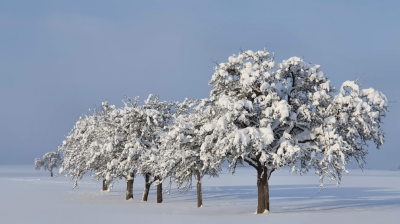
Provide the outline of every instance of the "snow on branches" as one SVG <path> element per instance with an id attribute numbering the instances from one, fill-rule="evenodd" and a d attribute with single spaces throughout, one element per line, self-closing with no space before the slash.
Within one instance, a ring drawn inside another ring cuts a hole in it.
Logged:
<path id="1" fill-rule="evenodd" d="M 35 159 L 35 165 L 37 170 L 41 170 L 39 169 L 42 167 L 50 172 L 51 177 L 53 177 L 53 170 L 54 168 L 58 168 L 62 163 L 62 158 L 58 152 L 49 152 L 45 154 L 42 159 L 38 158 Z"/>
<path id="2" fill-rule="evenodd" d="M 124 108 L 117 108 L 105 102 L 94 114 L 80 117 L 67 137 L 56 153 L 47 154 L 43 160 L 36 159 L 37 168 L 43 166 L 50 170 L 62 161 L 60 173 L 68 175 L 77 183 L 85 173 L 92 172 L 95 180 L 103 179 L 111 188 L 113 182 L 122 178 L 132 182 L 135 174 L 140 174 L 146 177 L 146 189 L 142 200 L 147 200 L 148 188 L 152 183 L 158 186 L 168 178 L 176 182 L 181 192 L 191 188 L 193 175 L 197 178 L 198 193 L 201 197 L 201 179 L 204 175 L 217 176 L 223 162 L 228 161 L 229 165 L 228 169 L 234 172 L 238 164 L 246 163 L 257 170 L 257 182 L 259 197 L 257 213 L 262 213 L 269 208 L 268 180 L 273 172 L 289 166 L 292 172 L 307 172 L 313 168 L 320 177 L 322 187 L 324 177 L 340 183 L 342 173 L 347 172 L 345 166 L 354 159 L 361 168 L 368 152 L 367 143 L 372 142 L 378 148 L 383 144 L 385 135 L 381 127 L 382 121 L 388 111 L 388 102 L 384 94 L 371 88 L 362 90 L 356 81 L 345 81 L 337 94 L 335 89 L 321 70 L 321 66 L 307 62 L 296 56 L 275 64 L 274 55 L 264 51 L 242 51 L 228 58 L 227 62 L 218 64 L 214 68 L 214 73 L 209 83 L 212 87 L 210 98 L 199 100 L 186 99 L 183 103 L 160 101 L 157 95 L 150 95 L 143 105 L 138 105 L 139 99 L 126 99 Z M 61 161 L 58 153 L 62 153 L 64 157 Z M 201 207 L 201 199 L 197 204 Z"/>
<path id="3" fill-rule="evenodd" d="M 351 81 L 345 81 L 338 95 L 334 96 L 335 89 L 321 70 L 321 66 L 309 63 L 298 57 L 292 57 L 276 65 L 268 52 L 265 50 L 256 52 L 248 51 L 229 57 L 228 63 L 222 63 L 214 68 L 215 72 L 209 84 L 213 87 L 208 107 L 216 114 L 202 129 L 207 135 L 201 147 L 203 154 L 227 158 L 230 163 L 229 167 L 234 171 L 238 163 L 246 162 L 258 171 L 259 193 L 264 192 L 259 202 L 257 213 L 263 213 L 264 209 L 269 211 L 269 201 L 268 190 L 268 181 L 272 172 L 285 166 L 289 166 L 293 172 L 307 172 L 311 166 L 316 169 L 316 173 L 321 176 L 321 186 L 324 177 L 340 182 L 342 172 L 346 172 L 345 166 L 353 157 L 361 166 L 367 151 L 365 147 L 367 141 L 373 141 L 378 148 L 383 142 L 384 135 L 380 126 L 382 118 L 386 116 L 387 108 L 387 99 L 383 94 L 372 89 L 360 90 L 358 85 Z"/>
<path id="4" fill-rule="evenodd" d="M 208 153 L 207 149 L 218 155 L 221 151 L 230 160 L 231 168 L 235 167 L 238 161 L 244 161 L 253 166 L 266 168 L 269 173 L 284 166 L 290 166 L 293 171 L 306 172 L 310 166 L 314 167 L 318 174 L 340 181 L 340 172 L 345 171 L 344 166 L 353 156 L 361 165 L 366 153 L 365 145 L 367 140 L 372 140 L 378 148 L 383 142 L 384 135 L 380 127 L 381 120 L 387 113 L 387 99 L 383 94 L 372 89 L 360 90 L 358 85 L 351 81 L 345 81 L 338 95 L 334 96 L 335 89 L 324 75 L 319 66 L 309 63 L 298 57 L 292 57 L 275 66 L 274 58 L 270 58 L 270 54 L 266 50 L 253 53 L 252 51 L 240 52 L 238 56 L 234 55 L 230 57 L 227 63 L 222 63 L 214 68 L 215 72 L 210 82 L 213 87 L 209 105 L 215 113 L 220 113 L 203 126 L 203 131 L 209 133 L 207 139 L 202 146 L 204 153 Z"/>

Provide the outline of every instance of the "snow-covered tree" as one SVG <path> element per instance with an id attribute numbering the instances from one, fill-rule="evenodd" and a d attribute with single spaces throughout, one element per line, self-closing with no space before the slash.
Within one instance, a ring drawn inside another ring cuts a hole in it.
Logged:
<path id="1" fill-rule="evenodd" d="M 63 160 L 59 153 L 60 152 L 49 152 L 45 154 L 42 159 L 38 158 L 35 159 L 35 165 L 37 170 L 40 170 L 41 166 L 42 167 L 50 172 L 51 177 L 53 177 L 53 170 L 54 168 L 58 168 L 62 163 Z"/>
<path id="2" fill-rule="evenodd" d="M 171 103 L 160 101 L 156 95 L 150 95 L 143 106 L 138 106 L 139 97 L 133 102 L 128 97 L 124 108 L 108 110 L 107 102 L 103 104 L 106 111 L 110 111 L 103 122 L 100 141 L 106 141 L 107 146 L 105 151 L 103 151 L 103 157 L 108 158 L 104 166 L 96 170 L 95 177 L 104 177 L 110 184 L 118 179 L 123 178 L 127 178 L 127 200 L 133 198 L 132 192 L 133 180 L 135 172 L 144 176 L 146 181 L 145 188 L 142 200 L 147 201 L 149 190 L 152 183 L 157 184 L 157 202 L 162 203 L 162 182 L 166 177 L 168 173 L 165 168 L 159 161 L 160 151 L 160 138 L 168 128 L 169 124 L 176 110 L 175 107 L 176 103 Z"/>
<path id="3" fill-rule="evenodd" d="M 160 153 L 159 147 L 161 143 L 160 139 L 168 129 L 176 111 L 176 103 L 171 103 L 158 100 L 158 96 L 150 95 L 143 106 L 138 106 L 138 97 L 133 101 L 126 97 L 125 107 L 117 109 L 114 105 L 109 106 L 107 102 L 102 103 L 102 110 L 95 110 L 93 115 L 88 115 L 80 117 L 67 137 L 59 148 L 59 151 L 63 153 L 65 158 L 59 173 L 65 174 L 75 181 L 75 188 L 85 173 L 92 173 L 93 178 L 98 181 L 103 179 L 103 191 L 107 184 L 110 190 L 114 182 L 120 179 L 126 179 L 127 183 L 127 189 L 126 200 L 133 199 L 133 181 L 136 172 L 145 176 L 146 184 L 143 199 L 146 202 L 150 186 L 154 182 L 158 189 L 158 202 L 162 203 L 162 181 L 167 177 L 168 173 L 165 168 L 161 166 L 157 159 Z"/>
<path id="4" fill-rule="evenodd" d="M 85 173 L 92 173 L 93 179 L 96 181 L 103 180 L 103 191 L 107 190 L 108 186 L 112 188 L 112 181 L 106 182 L 106 175 L 101 171 L 106 170 L 107 165 L 118 153 L 116 149 L 119 147 L 114 147 L 113 143 L 115 139 L 115 131 L 110 126 L 110 119 L 112 113 L 116 110 L 115 106 L 109 106 L 108 101 L 103 103 L 102 108 L 96 109 L 92 115 L 81 116 L 59 148 L 59 152 L 62 152 L 65 157 L 59 172 L 68 176 L 75 181 L 74 188 Z"/>
<path id="5" fill-rule="evenodd" d="M 100 141 L 104 147 L 99 156 L 103 158 L 102 162 L 102 166 L 97 167 L 94 176 L 97 179 L 104 178 L 110 187 L 112 187 L 113 182 L 119 179 L 125 179 L 127 183 L 126 200 L 133 199 L 133 185 L 135 170 L 134 164 L 129 161 L 128 160 L 124 152 L 127 144 L 130 133 L 129 127 L 133 120 L 130 116 L 132 113 L 132 109 L 137 108 L 137 102 L 134 103 L 128 99 L 132 103 L 132 107 L 127 107 L 120 109 L 115 109 L 115 106 L 109 106 L 107 101 L 102 104 L 104 111 L 108 111 L 102 118 L 100 122 L 101 124 L 100 133 L 98 141 Z M 92 158 L 94 159 L 96 155 L 94 154 Z"/>
<path id="6" fill-rule="evenodd" d="M 127 97 L 124 108 L 116 108 L 104 102 L 101 110 L 95 110 L 94 114 L 80 117 L 67 137 L 56 153 L 46 154 L 44 158 L 35 160 L 36 168 L 44 167 L 51 172 L 62 161 L 60 174 L 65 174 L 75 181 L 75 186 L 85 173 L 91 172 L 94 180 L 103 180 L 103 184 L 112 188 L 112 184 L 119 179 L 125 179 L 127 183 L 126 200 L 133 199 L 133 181 L 136 174 L 144 175 L 146 182 L 142 200 L 146 202 L 151 184 L 157 185 L 157 202 L 162 203 L 162 182 L 169 177 L 176 182 L 180 192 L 191 188 L 193 175 L 197 178 L 198 206 L 202 206 L 201 191 L 201 179 L 204 175 L 217 176 L 223 161 L 229 161 L 229 169 L 234 173 L 238 164 L 247 163 L 257 170 L 258 204 L 257 213 L 269 212 L 269 188 L 268 181 L 274 171 L 286 166 L 290 167 L 292 172 L 308 172 L 311 168 L 316 170 L 322 186 L 324 177 L 340 183 L 346 164 L 354 160 L 362 167 L 368 152 L 367 143 L 372 142 L 378 148 L 384 143 L 384 133 L 381 128 L 382 120 L 388 111 L 386 97 L 381 93 L 371 88 L 361 90 L 356 81 L 345 81 L 337 94 L 335 89 L 324 75 L 319 66 L 305 61 L 297 57 L 293 57 L 276 65 L 273 57 L 265 50 L 256 52 L 248 51 L 229 57 L 228 62 L 219 64 L 214 68 L 215 72 L 209 84 L 213 87 L 209 99 L 197 100 L 186 100 L 182 103 L 159 101 L 158 96 L 150 95 L 144 105 L 138 106 L 138 97 L 134 102 Z M 64 158 L 60 158 L 61 152 Z"/>
<path id="7" fill-rule="evenodd" d="M 218 176 L 219 168 L 215 169 L 205 166 L 200 158 L 200 150 L 203 135 L 199 134 L 199 128 L 203 125 L 203 121 L 208 118 L 204 112 L 203 101 L 186 99 L 184 102 L 178 105 L 179 112 L 177 114 L 168 133 L 164 136 L 162 146 L 162 159 L 164 164 L 168 164 L 169 175 L 176 183 L 180 192 L 186 191 L 192 187 L 192 177 L 195 176 L 197 180 L 197 203 L 198 207 L 202 207 L 202 201 L 201 180 L 204 175 Z"/>
<path id="8" fill-rule="evenodd" d="M 143 201 L 147 201 L 148 194 L 150 185 L 153 183 L 157 186 L 157 202 L 160 203 L 163 201 L 162 194 L 163 190 L 162 185 L 163 181 L 170 175 L 168 164 L 162 159 L 163 155 L 163 143 L 162 139 L 166 134 L 170 128 L 178 111 L 176 102 L 159 101 L 159 97 L 155 95 L 150 95 L 143 106 L 141 106 L 143 116 L 142 123 L 137 127 L 137 131 L 133 140 L 132 145 L 136 152 L 140 152 L 137 162 L 138 167 L 137 168 L 138 173 L 144 175 L 146 180 L 146 185 L 142 200 Z"/>
<path id="9" fill-rule="evenodd" d="M 96 140 L 99 139 L 98 134 L 99 129 L 97 120 L 95 116 L 89 116 L 85 115 L 80 117 L 69 134 L 63 142 L 59 147 L 58 151 L 63 153 L 64 159 L 59 171 L 60 174 L 64 174 L 70 178 L 75 181 L 74 187 L 76 187 L 79 180 L 81 180 L 84 174 L 92 170 L 88 163 L 88 154 L 93 151 L 101 147 Z"/>
<path id="10" fill-rule="evenodd" d="M 218 166 L 226 158 L 230 163 L 229 169 L 234 172 L 237 165 L 245 162 L 256 169 L 257 173 L 258 201 L 257 213 L 263 213 L 269 210 L 269 188 L 268 181 L 274 171 L 289 166 L 293 172 L 307 172 L 311 167 L 316 169 L 316 173 L 320 175 L 322 183 L 324 177 L 340 182 L 342 172 L 346 172 L 345 166 L 353 157 L 361 166 L 367 153 L 366 143 L 371 141 L 378 147 L 383 144 L 384 134 L 380 125 L 387 112 L 387 99 L 383 94 L 372 89 L 360 90 L 356 82 L 346 81 L 342 86 L 338 95 L 334 96 L 335 89 L 324 75 L 319 66 L 305 61 L 297 57 L 292 57 L 275 66 L 274 58 L 265 50 L 256 52 L 248 51 L 229 57 L 228 62 L 219 64 L 214 68 L 215 72 L 209 84 L 213 87 L 209 102 L 206 107 L 210 112 L 209 121 L 201 127 L 202 134 L 206 136 L 201 146 L 201 158 L 206 166 Z"/>

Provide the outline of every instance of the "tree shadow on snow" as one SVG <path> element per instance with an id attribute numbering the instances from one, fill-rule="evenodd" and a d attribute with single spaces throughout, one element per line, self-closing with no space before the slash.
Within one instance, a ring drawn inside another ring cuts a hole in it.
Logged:
<path id="1" fill-rule="evenodd" d="M 322 211 L 325 210 L 332 210 L 348 208 L 353 208 L 359 210 L 378 207 L 400 205 L 400 192 L 389 188 L 355 187 L 330 187 L 325 189 L 320 192 L 320 188 L 314 185 L 270 185 L 270 199 L 271 211 L 275 213 Z M 203 195 L 203 201 L 205 204 L 223 202 L 230 204 L 245 205 L 257 206 L 257 190 L 256 186 L 223 186 L 221 187 L 205 187 L 202 189 Z M 166 196 L 169 198 L 187 202 L 196 201 L 196 191 L 193 189 L 186 193 L 186 197 L 174 196 Z"/>

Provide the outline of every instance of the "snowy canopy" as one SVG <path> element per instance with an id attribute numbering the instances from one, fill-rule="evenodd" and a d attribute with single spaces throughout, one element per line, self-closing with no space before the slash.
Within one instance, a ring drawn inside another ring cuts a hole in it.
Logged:
<path id="1" fill-rule="evenodd" d="M 362 90 L 356 81 L 345 81 L 337 92 L 322 71 L 321 66 L 307 62 L 297 56 L 275 64 L 274 55 L 264 51 L 242 51 L 214 67 L 214 73 L 209 83 L 212 87 L 209 99 L 185 99 L 182 103 L 160 101 L 158 96 L 150 95 L 143 105 L 139 105 L 139 98 L 123 100 L 125 107 L 117 108 L 105 102 L 93 114 L 80 117 L 69 134 L 56 152 L 46 154 L 44 158 L 35 160 L 38 169 L 42 166 L 50 170 L 61 164 L 60 173 L 71 177 L 75 182 L 75 187 L 86 172 L 91 172 L 94 180 L 103 180 L 112 188 L 112 183 L 122 178 L 132 182 L 135 174 L 140 174 L 146 177 L 146 186 L 152 183 L 160 186 L 166 179 L 176 183 L 181 192 L 191 188 L 193 175 L 197 177 L 197 186 L 201 186 L 201 178 L 206 175 L 216 177 L 221 170 L 222 163 L 228 161 L 230 171 L 235 172 L 238 165 L 245 163 L 257 169 L 257 185 L 259 189 L 259 201 L 257 213 L 262 213 L 269 208 L 268 180 L 273 172 L 287 166 L 292 172 L 304 173 L 313 168 L 320 177 L 321 187 L 325 177 L 340 184 L 342 173 L 346 171 L 347 163 L 355 162 L 362 168 L 368 151 L 367 143 L 372 143 L 378 148 L 383 144 L 385 135 L 381 127 L 382 121 L 388 111 L 388 101 L 384 94 L 371 88 Z"/>
<path id="2" fill-rule="evenodd" d="M 345 165 L 353 159 L 361 166 L 367 153 L 366 143 L 371 140 L 378 148 L 383 144 L 384 134 L 380 125 L 388 110 L 386 96 L 372 88 L 361 90 L 355 81 L 345 81 L 338 94 L 334 96 L 335 90 L 322 71 L 320 65 L 311 64 L 298 57 L 292 57 L 276 65 L 268 52 L 265 50 L 256 52 L 246 51 L 230 57 L 227 63 L 222 63 L 214 68 L 215 72 L 210 82 L 213 89 L 210 95 L 210 101 L 208 106 L 215 116 L 206 123 L 202 129 L 206 137 L 202 145 L 202 152 L 205 161 L 211 161 L 210 157 L 227 158 L 230 162 L 230 167 L 235 168 L 238 162 L 244 161 L 255 167 L 265 167 L 269 174 L 275 170 L 285 166 L 291 167 L 294 172 L 306 172 L 313 167 L 321 177 L 321 181 L 324 176 L 339 182 L 341 177 L 341 172 L 345 171 Z"/>

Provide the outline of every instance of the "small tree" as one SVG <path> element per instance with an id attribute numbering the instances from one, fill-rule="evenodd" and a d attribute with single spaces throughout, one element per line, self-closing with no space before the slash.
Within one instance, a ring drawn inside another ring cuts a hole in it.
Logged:
<path id="1" fill-rule="evenodd" d="M 335 89 L 324 75 L 319 66 L 306 62 L 302 59 L 293 57 L 275 66 L 274 58 L 265 50 L 256 52 L 248 51 L 229 57 L 228 63 L 222 63 L 216 66 L 210 84 L 213 88 L 210 94 L 210 100 L 207 107 L 210 112 L 209 122 L 202 126 L 202 134 L 206 136 L 201 146 L 202 160 L 207 164 L 219 165 L 225 158 L 230 162 L 229 169 L 234 173 L 237 165 L 246 162 L 257 171 L 258 202 L 257 213 L 263 213 L 270 210 L 269 203 L 269 188 L 268 181 L 274 171 L 288 165 L 293 172 L 307 172 L 312 166 L 321 177 L 321 186 L 324 177 L 340 182 L 342 172 L 346 172 L 345 165 L 354 157 L 361 167 L 367 152 L 366 141 L 373 141 L 378 148 L 383 142 L 384 134 L 380 125 L 387 112 L 387 99 L 383 94 L 372 89 L 360 90 L 356 82 L 346 81 L 337 96 L 333 96 Z"/>
<path id="2" fill-rule="evenodd" d="M 59 152 L 47 152 L 43 157 L 43 159 L 37 158 L 35 160 L 35 165 L 37 170 L 40 170 L 41 166 L 42 167 L 50 172 L 51 177 L 53 177 L 53 170 L 54 168 L 58 168 L 62 163 L 63 160 L 60 155 Z"/>

